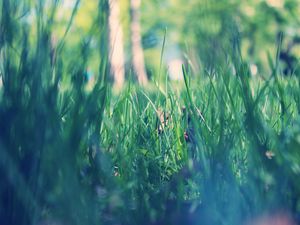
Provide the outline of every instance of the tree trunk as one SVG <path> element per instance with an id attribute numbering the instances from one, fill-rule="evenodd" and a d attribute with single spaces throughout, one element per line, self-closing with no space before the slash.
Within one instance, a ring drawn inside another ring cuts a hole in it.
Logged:
<path id="1" fill-rule="evenodd" d="M 122 87 L 124 83 L 125 72 L 124 65 L 124 52 L 123 33 L 122 28 L 120 22 L 120 5 L 119 0 L 109 0 L 109 7 L 110 11 L 109 18 L 109 49 L 110 59 L 111 73 L 113 77 L 114 81 L 114 85 L 118 88 Z"/>
<path id="2" fill-rule="evenodd" d="M 131 18 L 131 38 L 132 58 L 132 62 L 134 71 L 137 77 L 138 81 L 141 85 L 146 85 L 148 82 L 148 80 L 145 68 L 144 55 L 141 40 L 141 36 L 140 15 L 140 10 L 141 0 L 130 0 Z"/>

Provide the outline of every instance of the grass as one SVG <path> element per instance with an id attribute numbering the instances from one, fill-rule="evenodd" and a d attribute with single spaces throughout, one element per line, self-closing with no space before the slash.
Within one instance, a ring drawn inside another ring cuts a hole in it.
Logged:
<path id="1" fill-rule="evenodd" d="M 183 67 L 184 83 L 178 87 L 167 81 L 164 88 L 143 89 L 130 81 L 119 95 L 114 94 L 108 81 L 107 42 L 104 31 L 95 34 L 99 49 L 99 75 L 92 90 L 87 91 L 84 76 L 90 57 L 90 39 L 85 39 L 77 49 L 78 55 L 67 55 L 63 39 L 53 62 L 49 56 L 52 52 L 50 43 L 52 20 L 39 20 L 37 40 L 33 43 L 29 30 L 16 19 L 17 15 L 13 13 L 14 1 L 4 0 L 2 4 L 0 54 L 2 86 L 0 90 L 0 197 L 0 219 L 2 224 L 43 224 L 47 222 L 67 224 L 191 224 L 209 225 L 220 224 L 240 224 L 264 212 L 286 211 L 296 218 L 300 211 L 300 166 L 300 117 L 300 80 L 297 76 L 281 77 L 277 59 L 270 58 L 270 66 L 273 72 L 267 79 L 249 76 L 249 68 L 242 60 L 238 63 L 233 62 L 217 70 L 213 73 L 196 78 Z M 99 12 L 98 23 L 106 24 L 105 16 Z M 107 2 L 100 1 L 102 10 Z M 234 64 L 236 75 L 231 71 Z M 162 72 L 160 76 L 168 76 Z"/>

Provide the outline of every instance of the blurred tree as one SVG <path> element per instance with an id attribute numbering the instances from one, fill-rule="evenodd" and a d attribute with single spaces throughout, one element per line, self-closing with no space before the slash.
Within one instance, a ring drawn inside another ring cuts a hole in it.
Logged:
<path id="1" fill-rule="evenodd" d="M 218 67 L 228 62 L 228 58 L 236 53 L 236 48 L 240 46 L 243 59 L 252 64 L 257 72 L 263 74 L 268 74 L 269 70 L 267 52 L 274 56 L 276 53 L 276 48 L 278 33 L 283 32 L 284 38 L 282 45 L 282 50 L 289 53 L 289 58 L 298 59 L 300 55 L 300 45 L 294 44 L 291 50 L 289 49 L 290 43 L 300 36 L 299 24 L 300 2 L 297 0 L 268 0 L 264 1 L 256 0 L 243 1 L 233 0 L 207 1 L 209 0 L 171 0 L 161 1 L 153 0 L 143 2 L 142 20 L 143 34 L 145 35 L 154 33 L 162 39 L 162 31 L 164 27 L 168 27 L 167 43 L 174 42 L 180 43 L 181 49 L 185 54 L 187 61 L 193 64 L 192 67 L 198 67 L 200 62 L 200 68 L 204 69 Z M 146 56 L 147 63 L 152 63 L 159 57 L 160 47 L 154 45 L 152 50 L 147 49 Z M 297 60 L 293 60 L 294 66 Z M 284 65 L 288 62 L 282 61 Z M 157 66 L 157 59 L 155 63 Z"/>
<path id="2" fill-rule="evenodd" d="M 114 79 L 115 86 L 119 88 L 123 85 L 125 77 L 124 60 L 124 52 L 123 33 L 122 28 L 120 22 L 120 1 L 118 0 L 109 0 L 110 13 L 109 14 L 109 27 L 110 35 L 109 33 L 110 54 L 111 74 L 113 75 Z"/>
<path id="3" fill-rule="evenodd" d="M 300 2 L 296 0 L 273 0 L 261 1 L 253 0 L 239 5 L 237 17 L 242 35 L 241 39 L 242 41 L 242 49 L 243 55 L 247 60 L 256 63 L 261 73 L 266 73 L 268 68 L 267 51 L 272 55 L 275 55 L 276 48 L 276 44 L 278 44 L 278 34 L 282 32 L 284 37 L 282 45 L 282 52 L 289 52 L 289 58 L 300 57 L 300 52 L 296 44 L 290 49 L 290 43 L 300 35 L 299 25 L 300 21 L 296 15 L 300 13 Z M 285 63 L 283 59 L 283 65 Z"/>
<path id="4" fill-rule="evenodd" d="M 131 24 L 131 37 L 132 59 L 132 63 L 134 71 L 136 74 L 139 83 L 143 85 L 147 84 L 148 80 L 145 68 L 144 56 L 142 44 L 141 39 L 141 33 L 140 16 L 140 12 L 141 0 L 131 0 L 130 2 Z"/>

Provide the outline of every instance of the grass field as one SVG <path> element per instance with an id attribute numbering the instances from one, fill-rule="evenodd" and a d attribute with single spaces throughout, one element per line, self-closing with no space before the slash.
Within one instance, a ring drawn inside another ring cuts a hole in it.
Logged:
<path id="1" fill-rule="evenodd" d="M 172 82 L 167 80 L 167 72 L 163 71 L 161 75 L 166 81 L 160 84 L 154 80 L 150 87 L 143 88 L 129 81 L 121 92 L 115 93 L 108 79 L 109 73 L 104 39 L 99 34 L 99 73 L 93 86 L 88 88 L 85 78 L 86 68 L 90 59 L 90 41 L 86 40 L 75 50 L 76 54 L 66 56 L 63 39 L 58 48 L 53 62 L 51 43 L 51 20 L 38 25 L 39 34 L 33 42 L 26 26 L 16 23 L 8 12 L 1 21 L 0 52 L 0 74 L 2 81 L 0 88 L 0 220 L 2 225 L 17 224 L 114 224 L 140 225 L 144 224 L 177 225 L 187 224 L 196 225 L 232 225 L 245 224 L 254 218 L 263 214 L 283 214 L 299 221 L 300 206 L 300 76 L 281 76 L 278 56 L 280 49 L 279 43 L 277 56 L 269 56 L 269 67 L 273 73 L 252 77 L 248 65 L 240 57 L 231 57 L 227 65 L 217 68 L 212 73 L 192 74 L 189 69 L 183 66 L 183 82 Z"/>

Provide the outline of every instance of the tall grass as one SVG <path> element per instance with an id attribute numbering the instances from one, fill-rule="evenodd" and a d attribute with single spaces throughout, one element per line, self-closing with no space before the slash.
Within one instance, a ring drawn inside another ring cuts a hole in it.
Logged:
<path id="1" fill-rule="evenodd" d="M 240 58 L 200 79 L 194 78 L 183 66 L 184 88 L 178 90 L 166 81 L 166 90 L 146 90 L 130 82 L 119 95 L 113 94 L 109 80 L 109 71 L 107 49 L 107 1 L 99 0 L 99 15 L 93 29 L 101 29 L 94 33 L 99 51 L 99 74 L 92 90 L 86 91 L 85 73 L 90 57 L 90 38 L 85 38 L 77 48 L 77 55 L 66 55 L 65 38 L 61 40 L 56 48 L 51 45 L 51 34 L 54 24 L 54 15 L 60 2 L 54 0 L 49 17 L 43 10 L 42 1 L 36 1 L 36 34 L 32 36 L 30 28 L 19 19 L 29 6 L 12 0 L 3 0 L 1 4 L 0 43 L 0 57 L 2 86 L 0 90 L 0 198 L 0 224 L 176 224 L 225 225 L 240 224 L 264 212 L 285 211 L 295 217 L 299 216 L 300 208 L 300 166 L 300 102 L 299 77 L 281 77 L 277 58 L 270 57 L 270 63 L 273 73 L 265 80 L 251 77 L 248 66 Z M 76 13 L 77 2 L 72 14 Z M 232 63 L 236 72 L 232 73 Z M 69 25 L 65 30 L 68 36 Z"/>

